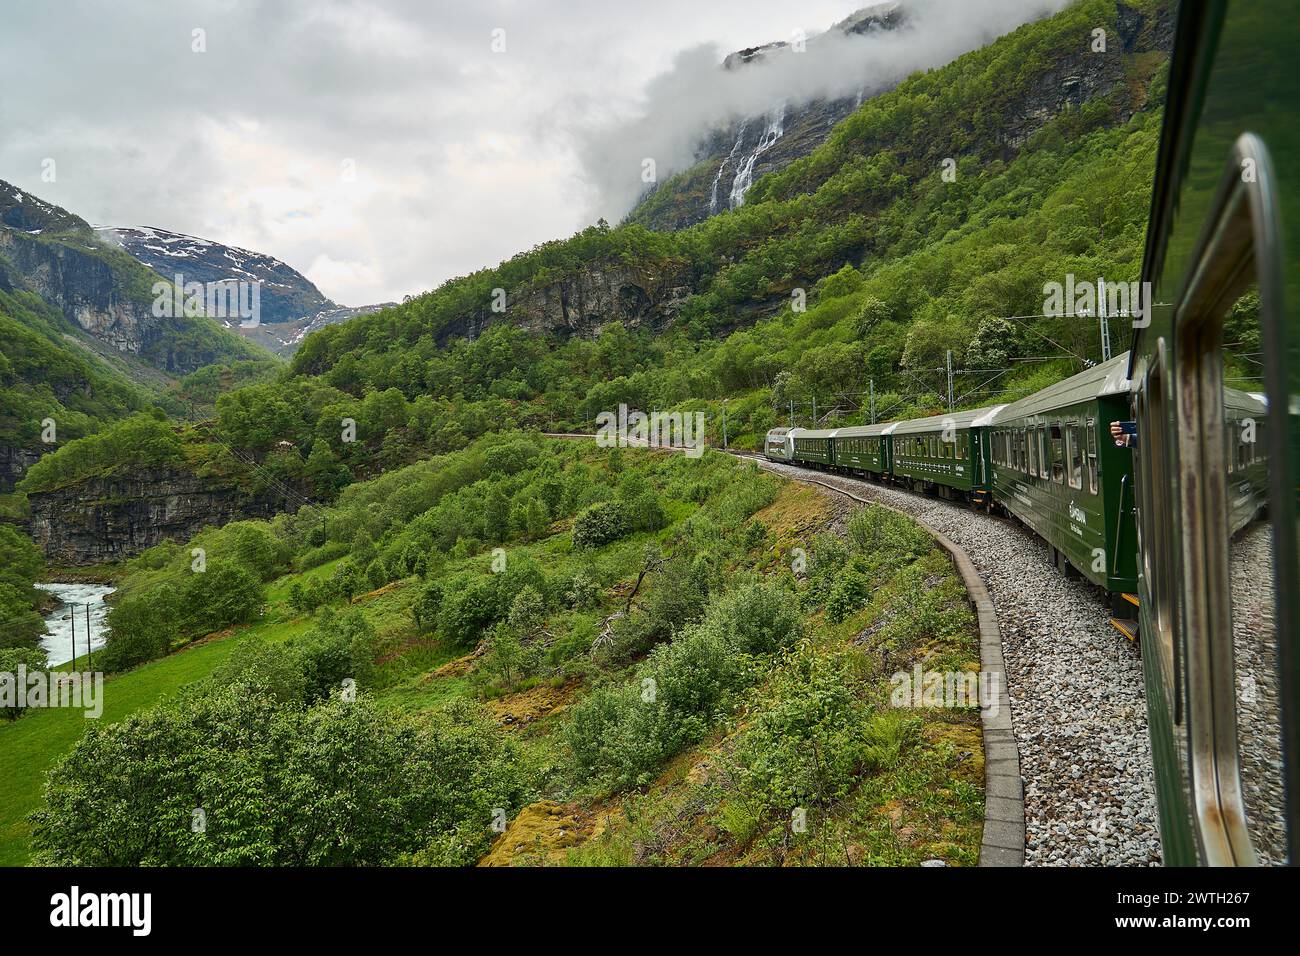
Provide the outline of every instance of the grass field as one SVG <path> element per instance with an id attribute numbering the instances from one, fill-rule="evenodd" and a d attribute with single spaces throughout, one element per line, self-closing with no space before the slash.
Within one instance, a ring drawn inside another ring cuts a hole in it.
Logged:
<path id="1" fill-rule="evenodd" d="M 0 866 L 23 866 L 29 858 L 27 816 L 41 805 L 44 776 L 48 769 L 75 745 L 89 723 L 82 710 L 63 708 L 33 709 L 16 721 L 0 723 Z M 304 631 L 310 624 L 310 619 L 281 620 L 269 613 L 268 619 L 221 638 L 213 638 L 105 681 L 102 721 L 118 721 L 171 695 L 185 685 L 205 677 L 227 657 L 239 643 L 257 635 L 269 641 L 281 641 Z"/>

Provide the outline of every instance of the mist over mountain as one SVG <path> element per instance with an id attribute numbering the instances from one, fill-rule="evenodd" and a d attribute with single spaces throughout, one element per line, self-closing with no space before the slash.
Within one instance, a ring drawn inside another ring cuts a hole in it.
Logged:
<path id="1" fill-rule="evenodd" d="M 654 159 L 658 182 L 718 152 L 722 142 L 742 161 L 765 137 L 776 141 L 783 117 L 813 103 L 847 101 L 847 108 L 826 119 L 825 132 L 865 98 L 890 88 L 915 71 L 937 67 L 1020 26 L 1063 8 L 1067 0 L 907 0 L 865 7 L 822 33 L 804 39 L 796 34 L 725 55 L 714 43 L 695 46 L 676 56 L 672 69 L 649 82 L 639 114 L 629 119 L 575 129 L 583 174 L 597 192 L 592 218 L 621 219 L 648 190 L 642 178 L 643 160 Z M 724 209 L 733 205 L 729 188 L 724 193 Z"/>

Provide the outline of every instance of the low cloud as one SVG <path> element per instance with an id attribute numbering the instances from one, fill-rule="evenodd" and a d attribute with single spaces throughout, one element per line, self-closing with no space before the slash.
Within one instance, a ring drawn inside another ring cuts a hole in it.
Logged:
<path id="1" fill-rule="evenodd" d="M 653 78 L 631 116 L 574 128 L 585 175 L 596 191 L 592 215 L 616 221 L 629 211 L 646 188 L 641 178 L 643 159 L 654 158 L 659 181 L 694 164 L 701 141 L 711 132 L 748 117 L 759 117 L 783 103 L 789 109 L 817 99 L 869 96 L 917 71 L 940 66 L 1026 23 L 1063 8 L 1066 0 L 902 0 L 903 26 L 854 34 L 832 29 L 808 38 L 803 53 L 781 48 L 730 70 L 721 67 L 726 51 L 713 44 L 697 45 L 678 54 L 669 70 Z M 795 34 L 770 37 L 770 41 L 794 41 Z"/>

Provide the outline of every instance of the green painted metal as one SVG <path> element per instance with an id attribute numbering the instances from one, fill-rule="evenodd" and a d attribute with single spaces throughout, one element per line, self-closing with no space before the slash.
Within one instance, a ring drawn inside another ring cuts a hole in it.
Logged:
<path id="1" fill-rule="evenodd" d="M 898 422 L 874 425 L 845 427 L 836 431 L 834 439 L 836 465 L 851 471 L 861 471 L 881 475 L 889 474 L 892 470 L 892 432 L 897 428 Z"/>
<path id="2" fill-rule="evenodd" d="M 1126 377 L 1128 357 L 1126 353 L 1002 408 L 995 414 L 989 432 L 993 458 L 993 489 L 997 501 L 1068 559 L 1071 566 L 1093 582 L 1115 593 L 1136 591 L 1136 527 L 1133 512 L 1132 451 L 1116 447 L 1109 433 L 1109 422 L 1130 418 L 1129 383 Z"/>
<path id="3" fill-rule="evenodd" d="M 892 434 L 893 474 L 916 482 L 940 486 L 967 493 L 976 490 L 988 490 L 985 446 L 980 435 L 993 416 L 1003 406 L 994 406 L 898 423 Z"/>
<path id="4" fill-rule="evenodd" d="M 1300 571 L 1295 530 L 1300 469 L 1300 422 L 1290 397 L 1300 394 L 1300 126 L 1295 120 L 1300 96 L 1300 23 L 1290 0 L 1256 0 L 1250 3 L 1184 1 L 1180 7 L 1142 271 L 1154 304 L 1143 326 L 1135 329 L 1130 370 L 1141 429 L 1136 460 L 1137 494 L 1143 524 L 1138 587 L 1148 716 L 1165 865 L 1206 863 L 1210 842 L 1222 854 L 1212 829 L 1223 818 L 1213 808 L 1198 819 L 1195 785 L 1212 794 L 1216 767 L 1198 750 L 1188 708 L 1188 656 L 1200 636 L 1186 634 L 1180 622 L 1188 615 L 1184 554 L 1205 545 L 1202 524 L 1213 516 L 1182 516 L 1177 509 L 1187 491 L 1177 465 L 1200 451 L 1179 434 L 1179 410 L 1189 375 L 1201 360 L 1178 326 L 1180 301 L 1202 272 L 1204 242 L 1224 237 L 1229 255 L 1250 246 L 1249 273 L 1259 283 L 1261 343 L 1271 413 L 1263 450 L 1239 460 L 1229 459 L 1228 520 L 1232 529 L 1248 521 L 1259 499 L 1266 500 L 1273 527 L 1271 573 L 1274 577 L 1285 790 L 1291 795 L 1287 822 L 1294 862 L 1297 826 L 1295 795 L 1300 792 L 1296 703 L 1300 682 L 1300 623 Z M 1259 187 L 1245 191 L 1250 206 L 1250 229 L 1227 233 L 1218 230 L 1225 218 L 1224 196 L 1247 181 Z M 1233 456 L 1232 425 L 1260 408 L 1228 391 L 1224 404 L 1228 456 Z M 1250 159 L 1249 181 L 1241 155 L 1244 148 L 1264 160 Z"/>

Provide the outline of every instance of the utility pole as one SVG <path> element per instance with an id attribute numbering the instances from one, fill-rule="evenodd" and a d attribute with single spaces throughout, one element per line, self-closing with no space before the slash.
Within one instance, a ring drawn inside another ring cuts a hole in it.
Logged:
<path id="1" fill-rule="evenodd" d="M 874 378 L 870 378 L 869 381 L 870 407 L 870 415 L 871 423 L 875 425 L 876 419 L 876 415 L 874 389 Z"/>
<path id="2" fill-rule="evenodd" d="M 790 427 L 794 427 L 795 423 L 794 416 L 794 405 L 792 397 L 789 401 L 789 419 Z"/>
<path id="3" fill-rule="evenodd" d="M 71 624 L 72 660 L 73 667 L 75 668 L 76 649 L 75 632 L 76 621 L 75 604 L 67 604 L 70 612 L 69 616 Z"/>
<path id="4" fill-rule="evenodd" d="M 728 448 L 727 408 L 727 399 L 723 399 L 722 406 L 723 443 L 724 451 Z"/>
<path id="5" fill-rule="evenodd" d="M 1106 308 L 1106 293 L 1103 279 L 1099 278 L 1097 285 L 1097 300 L 1102 346 L 1102 362 L 1108 361 L 1111 357 L 1111 349 L 1108 320 Z"/>
<path id="6" fill-rule="evenodd" d="M 817 404 L 815 396 L 812 399 L 812 426 L 814 427 L 818 424 L 817 408 Z"/>
<path id="7" fill-rule="evenodd" d="M 92 637 L 90 611 L 90 606 L 88 602 L 85 606 L 87 640 L 86 638 L 87 656 L 87 671 L 93 671 L 92 654 Z"/>
<path id="8" fill-rule="evenodd" d="M 952 412 L 954 403 L 953 394 L 953 379 L 952 352 L 950 348 L 946 353 L 947 389 L 947 397 L 948 411 Z"/>

